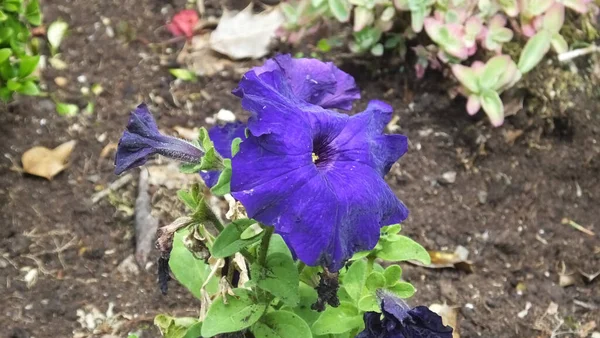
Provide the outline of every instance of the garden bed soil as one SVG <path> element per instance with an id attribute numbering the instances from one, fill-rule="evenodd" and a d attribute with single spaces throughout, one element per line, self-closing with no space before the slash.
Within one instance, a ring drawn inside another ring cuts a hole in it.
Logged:
<path id="1" fill-rule="evenodd" d="M 42 3 L 46 23 L 62 17 L 72 27 L 60 50 L 68 68 L 60 71 L 47 67 L 41 80 L 58 99 L 86 106 L 80 88 L 98 82 L 105 90 L 97 100 L 94 113 L 69 118 L 58 116 L 49 98 L 22 98 L 0 108 L 0 223 L 0 288 L 2 295 L 0 330 L 3 337 L 43 337 L 100 336 L 111 333 L 117 322 L 122 325 L 117 337 L 140 330 L 145 338 L 160 336 L 152 324 L 153 317 L 160 312 L 194 316 L 200 303 L 174 281 L 166 297 L 157 288 L 155 266 L 142 267 L 137 275 L 117 267 L 134 252 L 134 229 L 131 209 L 136 193 L 137 179 L 94 205 L 89 203 L 90 196 L 118 178 L 113 174 L 112 155 L 99 156 L 107 144 L 117 142 L 132 108 L 143 100 L 151 103 L 160 127 L 170 134 L 175 126 L 207 126 L 206 119 L 223 107 L 244 118 L 238 99 L 230 94 L 239 79 L 239 72 L 229 70 L 191 84 L 174 83 L 168 69 L 181 45 L 172 45 L 170 55 L 165 48 L 152 48 L 147 44 L 171 38 L 162 25 L 183 3 L 154 0 L 82 1 L 60 0 Z M 386 178 L 412 212 L 402 231 L 432 250 L 453 251 L 459 245 L 468 249 L 473 272 L 456 269 L 430 269 L 404 264 L 404 277 L 419 289 L 411 304 L 445 303 L 457 307 L 460 337 L 549 337 L 556 324 L 554 316 L 542 317 L 552 302 L 558 305 L 557 317 L 565 322 L 557 331 L 574 332 L 594 320 L 600 326 L 600 277 L 588 284 L 579 272 L 592 274 L 600 271 L 600 120 L 598 98 L 576 88 L 569 88 L 567 109 L 554 109 L 551 100 L 544 114 L 522 111 L 508 118 L 503 128 L 491 128 L 486 118 L 466 116 L 463 99 L 448 98 L 449 83 L 438 73 L 428 72 L 423 80 L 416 79 L 407 64 L 404 73 L 393 59 L 343 59 L 334 53 L 324 55 L 355 76 L 364 94 L 354 111 L 364 109 L 369 99 L 382 99 L 395 106 L 396 129 L 410 138 L 410 149 Z M 35 145 L 54 147 L 71 139 L 78 140 L 68 168 L 51 181 L 17 172 L 22 153 Z M 114 304 L 110 318 L 92 335 L 80 318 L 102 317 Z M 170 222 L 182 208 L 179 203 L 159 214 L 161 226 Z M 560 222 L 566 217 L 597 233 L 593 237 Z M 572 274 L 574 284 L 565 288 L 559 285 L 559 274 Z M 155 205 L 167 196 L 163 188 L 153 187 Z M 67 78 L 67 86 L 56 86 L 55 77 Z M 219 15 L 219 10 L 208 5 L 208 14 Z M 579 337 L 578 333 L 566 333 L 560 337 Z M 246 62 L 235 67 L 247 67 L 257 63 Z M 158 254 L 153 251 L 149 260 L 154 261 Z"/>

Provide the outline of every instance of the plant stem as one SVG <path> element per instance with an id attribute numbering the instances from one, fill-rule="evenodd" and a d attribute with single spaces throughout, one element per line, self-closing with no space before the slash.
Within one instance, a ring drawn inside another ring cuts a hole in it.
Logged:
<path id="1" fill-rule="evenodd" d="M 239 251 L 250 264 L 254 263 L 255 259 L 253 255 L 246 249 L 243 249 Z"/>
<path id="2" fill-rule="evenodd" d="M 367 275 L 371 273 L 373 269 L 374 263 L 376 257 L 370 255 L 368 256 L 367 257 Z"/>
<path id="3" fill-rule="evenodd" d="M 273 233 L 274 229 L 273 227 L 269 226 L 265 226 L 264 235 L 262 239 L 259 254 L 258 261 L 261 266 L 265 266 L 267 254 L 271 237 Z"/>

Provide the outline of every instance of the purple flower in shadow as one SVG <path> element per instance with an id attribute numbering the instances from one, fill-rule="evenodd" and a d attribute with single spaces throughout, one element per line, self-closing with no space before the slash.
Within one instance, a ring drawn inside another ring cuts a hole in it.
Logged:
<path id="1" fill-rule="evenodd" d="M 252 71 L 258 76 L 264 73 L 272 71 L 277 71 L 281 72 L 291 88 L 291 93 L 296 97 L 309 103 L 317 105 L 327 109 L 334 108 L 345 110 L 351 110 L 353 101 L 360 99 L 360 92 L 353 77 L 337 68 L 331 61 L 326 63 L 316 59 L 300 58 L 293 58 L 288 54 L 283 55 L 278 55 L 272 59 L 267 60 L 263 66 L 254 68 Z M 239 95 L 235 90 L 234 94 Z"/>
<path id="2" fill-rule="evenodd" d="M 232 158 L 231 149 L 232 141 L 236 138 L 241 138 L 242 141 L 246 139 L 245 131 L 247 126 L 241 122 L 237 121 L 228 123 L 221 126 L 217 125 L 211 128 L 208 132 L 208 134 L 213 143 L 216 150 L 223 158 Z M 214 186 L 218 181 L 221 171 L 219 170 L 211 170 L 209 171 L 201 171 L 200 174 L 205 183 L 209 188 Z"/>
<path id="3" fill-rule="evenodd" d="M 384 290 L 379 290 L 377 294 L 381 302 L 382 313 L 372 312 L 368 312 L 364 314 L 365 330 L 358 334 L 355 338 L 452 338 L 452 327 L 443 325 L 441 317 L 424 306 L 419 306 L 411 309 L 403 300 Z"/>
<path id="4" fill-rule="evenodd" d="M 190 143 L 177 138 L 164 135 L 159 132 L 155 121 L 146 104 L 140 104 L 131 114 L 127 127 L 119 141 L 115 161 L 115 174 L 120 174 L 127 170 L 143 165 L 153 155 L 158 154 L 184 162 L 193 163 L 200 161 L 203 154 L 202 150 Z"/>
<path id="5" fill-rule="evenodd" d="M 296 96 L 294 86 L 290 84 L 288 74 L 280 69 L 270 71 L 246 73 L 235 93 L 242 98 L 242 106 L 252 114 L 248 122 L 249 136 L 240 146 L 240 150 L 232 160 L 231 192 L 233 196 L 243 204 L 249 216 L 265 224 L 273 226 L 300 260 L 309 265 L 323 265 L 336 272 L 357 251 L 372 249 L 378 241 L 381 227 L 403 221 L 409 212 L 382 178 L 391 167 L 407 150 L 407 138 L 402 135 L 384 135 L 383 130 L 391 118 L 392 108 L 381 101 L 371 101 L 364 112 L 351 116 L 324 109 Z"/>

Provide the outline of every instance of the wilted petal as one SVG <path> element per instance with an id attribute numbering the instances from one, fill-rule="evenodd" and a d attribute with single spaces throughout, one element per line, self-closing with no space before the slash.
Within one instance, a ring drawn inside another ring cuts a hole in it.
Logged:
<path id="1" fill-rule="evenodd" d="M 326 63 L 316 59 L 298 58 L 293 58 L 288 54 L 284 54 L 268 60 L 263 66 L 257 67 L 250 71 L 260 76 L 263 73 L 275 70 L 282 72 L 291 89 L 291 93 L 298 98 L 312 104 L 318 105 L 324 108 L 337 108 L 347 110 L 352 109 L 352 102 L 360 98 L 360 93 L 353 78 L 348 74 L 340 70 L 331 62 Z"/>
<path id="2" fill-rule="evenodd" d="M 151 155 L 158 154 L 178 160 L 191 163 L 198 162 L 203 155 L 202 151 L 190 143 L 177 138 L 163 135 L 159 132 L 153 117 L 145 104 L 140 104 L 131 114 L 127 127 L 119 142 L 115 159 L 115 172 L 117 175 L 127 170 L 143 165 Z"/>
<path id="3" fill-rule="evenodd" d="M 440 316 L 424 306 L 419 306 L 411 309 L 403 300 L 384 290 L 379 290 L 377 294 L 381 302 L 382 315 L 371 311 L 364 316 L 365 324 L 365 330 L 358 335 L 357 338 L 452 338 L 452 328 L 444 325 Z"/>

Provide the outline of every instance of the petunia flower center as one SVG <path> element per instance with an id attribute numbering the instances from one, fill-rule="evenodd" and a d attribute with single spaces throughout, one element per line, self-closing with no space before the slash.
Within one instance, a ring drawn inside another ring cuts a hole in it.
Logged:
<path id="1" fill-rule="evenodd" d="M 335 152 L 327 142 L 318 138 L 313 141 L 312 162 L 316 165 L 318 169 L 327 169 L 328 166 L 335 157 L 334 154 Z"/>

